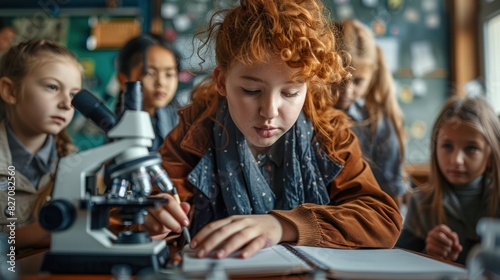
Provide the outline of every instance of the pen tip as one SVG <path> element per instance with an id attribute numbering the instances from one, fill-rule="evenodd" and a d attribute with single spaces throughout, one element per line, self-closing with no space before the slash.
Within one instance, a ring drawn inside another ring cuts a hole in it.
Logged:
<path id="1" fill-rule="evenodd" d="M 187 227 L 183 227 L 183 231 L 185 240 L 186 245 L 187 244 L 191 243 L 191 239 L 189 231 Z"/>

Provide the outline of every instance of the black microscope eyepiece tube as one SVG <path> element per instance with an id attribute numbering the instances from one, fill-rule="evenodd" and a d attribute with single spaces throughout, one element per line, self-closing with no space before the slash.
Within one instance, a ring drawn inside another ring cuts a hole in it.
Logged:
<path id="1" fill-rule="evenodd" d="M 82 89 L 74 96 L 71 103 L 75 108 L 87 118 L 91 120 L 100 128 L 106 133 L 113 128 L 116 124 L 118 120 L 114 113 L 110 111 L 102 101 L 95 96 L 88 90 Z"/>
<path id="2" fill-rule="evenodd" d="M 141 82 L 137 81 L 130 81 L 125 83 L 125 91 L 123 95 L 124 100 L 123 101 L 124 109 L 123 111 L 129 110 L 136 111 L 141 111 L 143 108 L 143 101 L 142 86 Z"/>

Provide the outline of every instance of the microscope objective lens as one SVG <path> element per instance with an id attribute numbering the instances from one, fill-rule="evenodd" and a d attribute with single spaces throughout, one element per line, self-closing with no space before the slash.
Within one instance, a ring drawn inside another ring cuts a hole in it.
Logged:
<path id="1" fill-rule="evenodd" d="M 164 192 L 169 192 L 173 190 L 173 184 L 165 171 L 158 165 L 154 165 L 150 167 L 149 172 L 154 183 Z"/>
<path id="2" fill-rule="evenodd" d="M 121 179 L 120 182 L 118 192 L 118 197 L 124 198 L 126 197 L 129 185 L 129 184 L 128 180 L 124 179 Z"/>
<path id="3" fill-rule="evenodd" d="M 132 173 L 132 180 L 134 193 L 138 194 L 140 196 L 146 196 L 150 195 L 152 190 L 152 186 L 150 180 L 151 179 L 148 173 L 147 172 L 145 167 L 141 167 L 140 169 Z"/>
<path id="4" fill-rule="evenodd" d="M 109 196 L 112 197 L 117 197 L 121 182 L 120 178 L 114 178 L 112 183 L 111 190 L 109 192 Z"/>

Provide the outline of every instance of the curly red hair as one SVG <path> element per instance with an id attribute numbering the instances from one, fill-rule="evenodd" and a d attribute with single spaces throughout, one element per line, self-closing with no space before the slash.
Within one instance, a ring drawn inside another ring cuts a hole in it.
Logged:
<path id="1" fill-rule="evenodd" d="M 277 55 L 290 67 L 300 69 L 293 78 L 305 81 L 308 87 L 308 91 L 303 109 L 306 116 L 311 120 L 316 131 L 317 138 L 330 157 L 341 161 L 335 151 L 337 146 L 348 140 L 351 135 L 347 129 L 347 122 L 343 113 L 334 109 L 334 98 L 330 91 L 330 84 L 337 82 L 349 76 L 349 72 L 344 68 L 341 55 L 336 51 L 335 44 L 336 40 L 330 26 L 330 16 L 321 1 L 315 0 L 241 0 L 239 6 L 219 11 L 212 16 L 208 29 L 196 36 L 206 35 L 198 52 L 203 61 L 201 50 L 214 46 L 216 66 L 222 71 L 226 71 L 233 62 L 237 61 L 246 65 L 258 62 L 265 62 L 272 56 Z M 209 77 L 194 89 L 192 94 L 193 102 L 205 102 L 211 111 L 217 107 L 218 94 L 213 77 Z"/>

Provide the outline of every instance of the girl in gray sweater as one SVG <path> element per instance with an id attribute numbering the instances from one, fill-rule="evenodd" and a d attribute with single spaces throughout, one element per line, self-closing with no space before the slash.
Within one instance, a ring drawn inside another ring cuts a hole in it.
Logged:
<path id="1" fill-rule="evenodd" d="M 476 226 L 479 219 L 483 217 L 500 217 L 499 201 L 500 197 L 500 145 L 500 124 L 492 107 L 483 98 L 457 97 L 452 97 L 445 103 L 434 125 L 432 136 L 431 159 L 431 177 L 428 185 L 416 190 L 411 197 L 403 229 L 396 246 L 429 254 L 444 259 L 464 264 L 470 249 L 481 240 L 476 232 Z"/>

